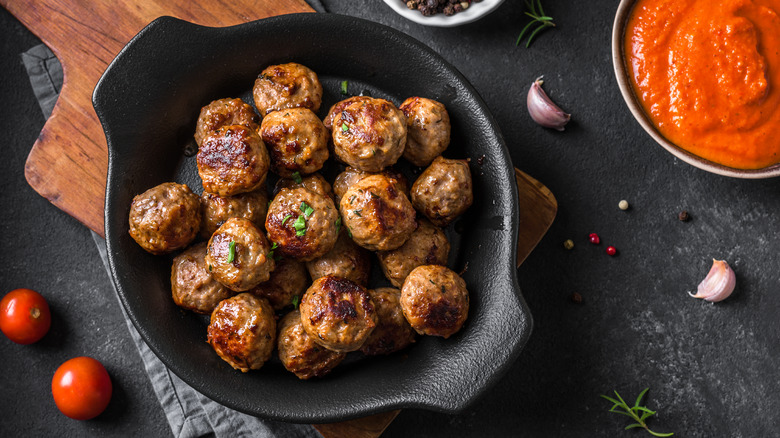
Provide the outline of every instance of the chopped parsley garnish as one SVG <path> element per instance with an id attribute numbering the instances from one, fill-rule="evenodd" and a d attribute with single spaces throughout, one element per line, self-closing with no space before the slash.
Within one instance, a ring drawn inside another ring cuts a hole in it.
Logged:
<path id="1" fill-rule="evenodd" d="M 347 227 L 347 232 L 349 237 L 352 238 L 353 236 L 351 231 L 349 227 Z"/>
<path id="2" fill-rule="evenodd" d="M 343 132 L 345 132 L 349 130 L 349 128 L 347 124 L 346 123 L 342 123 L 342 124 L 341 128 Z"/>
<path id="3" fill-rule="evenodd" d="M 353 212 L 356 216 L 361 217 L 362 217 L 361 212 L 362 214 L 362 209 L 358 209 L 360 210 L 354 210 Z"/>
<path id="4" fill-rule="evenodd" d="M 335 223 L 337 235 L 339 234 L 342 222 L 342 218 L 340 217 L 338 217 Z"/>
<path id="5" fill-rule="evenodd" d="M 300 300 L 300 296 L 298 295 L 294 296 L 293 295 L 291 302 L 295 309 L 297 309 L 299 306 Z"/>
<path id="6" fill-rule="evenodd" d="M 292 218 L 292 214 L 287 214 L 283 219 L 281 226 L 285 226 L 284 225 L 288 219 Z"/>
<path id="7" fill-rule="evenodd" d="M 236 241 L 231 241 L 229 245 L 229 252 L 228 256 L 227 263 L 231 263 L 234 261 L 236 253 L 235 249 L 236 245 Z"/>
<path id="8" fill-rule="evenodd" d="M 213 269 L 212 265 L 210 264 L 209 263 L 208 268 L 208 269 L 210 273 Z"/>
<path id="9" fill-rule="evenodd" d="M 300 174 L 301 173 L 297 171 L 292 174 L 292 178 L 296 184 L 301 184 L 302 182 L 302 178 Z"/>
<path id="10" fill-rule="evenodd" d="M 379 196 L 372 192 L 370 192 L 371 197 L 375 199 L 378 199 L 379 197 Z"/>
<path id="11" fill-rule="evenodd" d="M 307 218 L 312 216 L 313 212 L 314 212 L 313 208 L 304 202 L 303 201 L 300 207 L 301 210 Z"/>
<path id="12" fill-rule="evenodd" d="M 343 95 L 347 95 L 348 93 L 348 81 L 345 80 L 341 82 L 341 94 Z"/>
<path id="13" fill-rule="evenodd" d="M 293 225 L 296 231 L 296 236 L 304 236 L 306 232 L 306 226 L 305 217 L 301 214 L 296 220 Z"/>
<path id="14" fill-rule="evenodd" d="M 351 205 L 354 201 L 356 197 L 356 195 L 352 195 L 350 198 L 350 203 Z"/>
<path id="15" fill-rule="evenodd" d="M 277 247 L 278 249 L 278 244 L 276 242 L 272 242 L 272 245 L 268 253 L 268 257 L 277 260 L 277 258 L 274 254 L 274 251 Z"/>

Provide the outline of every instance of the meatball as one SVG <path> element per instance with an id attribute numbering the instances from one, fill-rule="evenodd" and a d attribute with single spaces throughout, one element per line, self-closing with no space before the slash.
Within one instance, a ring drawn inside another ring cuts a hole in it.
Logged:
<path id="1" fill-rule="evenodd" d="M 344 278 L 332 276 L 318 278 L 308 289 L 301 300 L 300 308 L 302 325 L 307 334 L 317 343 L 331 350 L 339 352 L 348 352 L 358 350 L 368 338 L 378 321 L 374 306 L 366 289 L 358 284 Z"/>
<path id="2" fill-rule="evenodd" d="M 338 204 L 348 188 L 365 177 L 372 175 L 372 173 L 362 171 L 349 166 L 337 176 L 333 184 L 333 190 L 336 196 L 336 201 Z M 380 173 L 390 178 L 394 178 L 398 183 L 398 188 L 408 196 L 409 194 L 409 188 L 407 180 L 405 176 L 391 167 L 383 170 Z"/>
<path id="3" fill-rule="evenodd" d="M 223 197 L 204 191 L 201 197 L 202 223 L 200 233 L 203 238 L 208 239 L 227 219 L 235 217 L 248 219 L 260 229 L 264 227 L 268 204 L 268 197 L 265 186 L 261 186 L 258 190 L 227 197 Z"/>
<path id="4" fill-rule="evenodd" d="M 268 280 L 275 267 L 274 259 L 269 253 L 272 247 L 263 233 L 249 220 L 242 218 L 231 218 L 216 230 L 209 241 L 205 261 L 215 279 L 219 282 L 232 290 L 240 292 L 248 290 L 260 283 Z"/>
<path id="5" fill-rule="evenodd" d="M 380 174 L 366 177 L 350 187 L 344 195 L 339 205 L 344 224 L 348 229 L 354 241 L 359 245 L 370 250 L 390 250 L 398 248 L 406 241 L 417 226 L 414 209 L 405 194 L 399 190 L 397 181 Z"/>
<path id="6" fill-rule="evenodd" d="M 344 162 L 358 169 L 370 172 L 379 172 L 384 168 L 393 164 L 400 158 L 403 153 L 406 142 L 407 131 L 405 116 L 389 101 L 382 99 L 371 98 L 367 100 L 355 101 L 346 106 L 334 117 L 332 133 L 335 154 Z"/>
<path id="7" fill-rule="evenodd" d="M 405 318 L 401 309 L 400 302 L 401 290 L 393 288 L 378 288 L 369 292 L 378 317 L 378 324 L 360 350 L 367 355 L 386 355 L 405 348 L 415 341 L 416 334 Z"/>
<path id="8" fill-rule="evenodd" d="M 236 125 L 243 125 L 255 131 L 259 130 L 259 125 L 260 119 L 251 106 L 240 99 L 224 98 L 212 102 L 202 108 L 198 119 L 194 136 L 197 143 L 200 147 L 206 136 L 216 131 L 223 126 Z"/>
<path id="9" fill-rule="evenodd" d="M 337 241 L 334 247 L 327 253 L 321 257 L 305 263 L 311 278 L 315 279 L 329 275 L 339 276 L 350 280 L 367 287 L 370 271 L 370 253 L 358 245 L 347 235 L 346 230 L 341 230 Z"/>
<path id="10" fill-rule="evenodd" d="M 207 339 L 218 355 L 235 369 L 245 372 L 260 368 L 270 357 L 275 345 L 276 335 L 276 323 L 273 311 L 269 303 L 248 293 L 243 293 L 222 301 L 213 311 L 207 331 Z"/>
<path id="11" fill-rule="evenodd" d="M 172 296 L 175 303 L 181 307 L 202 314 L 210 314 L 219 302 L 236 294 L 221 284 L 214 280 L 205 263 L 205 257 L 208 245 L 204 242 L 189 248 L 174 258 L 171 273 Z"/>
<path id="12" fill-rule="evenodd" d="M 460 330 L 467 317 L 469 308 L 469 297 L 464 280 L 455 272 L 443 266 L 433 265 L 424 265 L 414 269 L 405 280 L 402 289 L 400 303 L 404 316 L 417 333 L 425 335 L 441 336 L 447 338 Z"/>
<path id="13" fill-rule="evenodd" d="M 410 97 L 403 102 L 399 108 L 407 118 L 407 143 L 402 156 L 416 166 L 427 166 L 448 147 L 450 140 L 451 128 L 449 115 L 444 105 L 434 100 L 418 97 Z"/>
<path id="14" fill-rule="evenodd" d="M 369 96 L 354 96 L 336 103 L 331 106 L 326 116 L 323 120 L 323 124 L 329 131 L 333 131 L 332 130 L 333 121 L 338 114 L 347 106 L 355 102 L 364 102 L 369 101 L 373 98 Z"/>
<path id="15" fill-rule="evenodd" d="M 267 299 L 275 311 L 277 311 L 289 306 L 293 305 L 293 299 L 302 295 L 310 284 L 309 277 L 304 264 L 293 259 L 287 258 L 283 258 L 276 262 L 276 266 L 268 281 L 261 283 L 249 291 L 257 296 Z"/>
<path id="16" fill-rule="evenodd" d="M 171 182 L 167 182 L 152 188 L 134 197 L 130 207 L 129 218 L 129 235 L 145 250 L 153 254 L 164 254 L 185 247 L 194 240 L 201 225 L 201 214 L 198 196 L 191 191 L 188 186 Z"/>
<path id="17" fill-rule="evenodd" d="M 310 110 L 306 108 L 293 108 L 269 113 L 263 120 L 260 129 L 260 134 L 262 139 L 269 151 L 273 170 L 282 177 L 290 177 L 296 172 L 303 174 L 309 174 L 319 170 L 329 157 L 328 144 L 328 133 L 319 118 Z"/>
<path id="18" fill-rule="evenodd" d="M 291 257 L 301 261 L 308 261 L 320 257 L 332 249 L 336 242 L 338 236 L 337 229 L 339 216 L 332 199 L 301 187 L 292 189 L 282 189 L 271 202 L 266 220 L 266 228 L 269 239 L 277 244 L 279 254 Z"/>
<path id="19" fill-rule="evenodd" d="M 280 178 L 277 182 L 274 189 L 275 195 L 283 188 L 290 188 L 288 189 L 302 187 L 319 194 L 327 197 L 334 198 L 333 190 L 330 183 L 321 175 L 319 173 L 303 176 L 293 174 L 292 178 Z"/>
<path id="20" fill-rule="evenodd" d="M 315 72 L 300 64 L 292 63 L 277 65 L 272 65 L 263 70 L 256 80 L 253 89 L 253 95 L 256 107 L 262 116 L 275 111 L 290 108 L 307 108 L 316 112 L 321 105 L 323 90 L 320 82 Z"/>
<path id="21" fill-rule="evenodd" d="M 413 184 L 411 192 L 412 205 L 436 225 L 443 227 L 447 225 L 469 208 L 473 202 L 472 183 L 471 175 L 467 160 L 458 160 L 446 159 L 440 156 L 436 158 L 433 162 L 419 177 Z"/>
<path id="22" fill-rule="evenodd" d="M 206 136 L 197 154 L 197 162 L 198 172 L 202 180 L 204 191 L 222 196 L 228 196 L 256 190 L 264 183 L 270 165 L 268 153 L 261 139 L 255 130 L 240 125 L 230 125 L 222 128 Z"/>
<path id="23" fill-rule="evenodd" d="M 423 265 L 446 265 L 450 248 L 449 242 L 443 231 L 425 219 L 420 219 L 418 223 L 418 227 L 404 244 L 395 250 L 377 252 L 380 265 L 385 276 L 395 287 L 401 287 L 405 279 L 414 268 Z"/>
<path id="24" fill-rule="evenodd" d="M 321 377 L 327 374 L 340 363 L 346 357 L 346 353 L 331 351 L 315 343 L 302 327 L 300 311 L 296 310 L 284 316 L 278 325 L 278 349 L 280 361 L 287 370 L 293 372 L 299 379 L 306 380 L 312 377 Z"/>

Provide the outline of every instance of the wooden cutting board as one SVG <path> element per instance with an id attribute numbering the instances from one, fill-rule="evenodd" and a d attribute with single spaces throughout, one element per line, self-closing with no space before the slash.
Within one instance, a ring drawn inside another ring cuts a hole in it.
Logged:
<path id="1" fill-rule="evenodd" d="M 98 80 L 109 63 L 129 40 L 150 22 L 164 14 L 207 26 L 228 26 L 282 14 L 314 11 L 302 0 L 140 0 L 133 2 L 108 2 L 89 0 L 0 0 L 0 4 L 15 16 L 53 51 L 62 64 L 64 76 L 63 88 L 53 112 L 32 148 L 25 167 L 25 175 L 32 188 L 58 207 L 104 237 L 104 202 L 108 159 L 104 133 L 91 104 L 92 92 Z M 520 195 L 520 222 L 517 265 L 521 264 L 541 239 L 555 218 L 557 203 L 551 192 L 535 179 L 516 169 L 516 178 Z M 325 438 L 377 438 L 400 412 L 396 410 L 346 422 L 314 425 Z"/>

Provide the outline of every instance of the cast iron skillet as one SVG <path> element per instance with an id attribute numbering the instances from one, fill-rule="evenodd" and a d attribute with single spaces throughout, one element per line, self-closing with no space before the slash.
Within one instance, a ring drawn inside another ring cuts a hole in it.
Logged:
<path id="1" fill-rule="evenodd" d="M 519 292 L 514 265 L 518 224 L 517 192 L 507 148 L 487 107 L 463 76 L 429 48 L 400 32 L 368 21 L 330 14 L 298 14 L 271 18 L 228 28 L 207 28 L 169 17 L 159 18 L 142 30 L 117 56 L 98 83 L 92 100 L 107 137 L 109 158 L 105 221 L 109 263 L 113 280 L 128 315 L 148 345 L 171 370 L 197 390 L 220 403 L 248 414 L 292 422 L 334 422 L 399 408 L 422 408 L 454 414 L 472 403 L 503 375 L 514 361 L 531 333 L 531 315 Z M 338 92 L 341 79 L 349 81 L 350 90 L 367 90 L 377 97 L 390 97 L 397 105 L 406 97 L 416 95 L 437 99 L 447 106 L 453 124 L 453 141 L 445 156 L 471 159 L 476 203 L 451 231 L 457 256 L 451 257 L 450 267 L 462 273 L 470 291 L 471 309 L 465 328 L 449 339 L 424 337 L 406 351 L 381 358 L 362 358 L 357 352 L 326 378 L 300 381 L 277 361 L 267 363 L 261 370 L 245 374 L 233 370 L 205 343 L 207 319 L 179 309 L 170 298 L 170 257 L 153 256 L 140 248 L 128 234 L 128 212 L 133 196 L 163 182 L 175 180 L 201 191 L 194 158 L 183 154 L 193 135 L 199 109 L 213 99 L 234 96 L 248 97 L 256 75 L 267 65 L 296 61 L 317 71 L 326 88 L 321 116 L 330 104 L 342 98 Z"/>

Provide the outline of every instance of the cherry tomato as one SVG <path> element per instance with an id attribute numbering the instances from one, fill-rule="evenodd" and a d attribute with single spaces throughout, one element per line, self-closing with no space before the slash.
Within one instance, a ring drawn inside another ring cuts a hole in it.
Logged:
<path id="1" fill-rule="evenodd" d="M 13 342 L 24 345 L 33 343 L 41 339 L 49 330 L 51 323 L 51 316 L 48 304 L 44 297 L 35 291 L 28 289 L 16 289 L 4 296 L 0 303 L 0 330 Z"/>
<path id="2" fill-rule="evenodd" d="M 94 418 L 104 411 L 109 403 L 112 393 L 112 385 L 110 377 L 104 366 L 98 361 L 89 357 L 76 357 L 65 362 L 56 370 L 52 382 L 52 391 L 54 400 L 59 410 L 68 417 L 78 420 L 86 420 Z"/>

